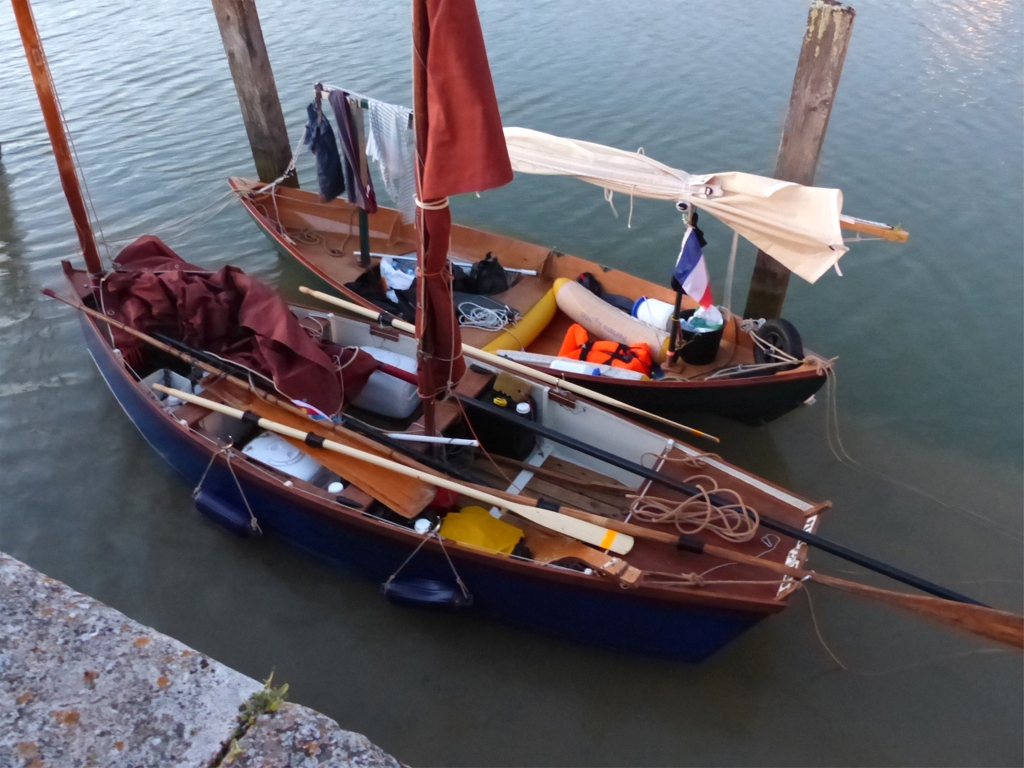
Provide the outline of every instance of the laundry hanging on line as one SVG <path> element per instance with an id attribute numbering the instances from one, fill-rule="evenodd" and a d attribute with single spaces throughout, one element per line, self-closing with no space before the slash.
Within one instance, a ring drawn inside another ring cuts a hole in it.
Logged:
<path id="1" fill-rule="evenodd" d="M 321 197 L 325 202 L 329 202 L 345 192 L 345 182 L 344 173 L 334 133 L 327 118 L 316 103 L 310 103 L 307 108 L 308 120 L 303 140 L 304 145 L 308 146 L 316 159 L 317 176 Z"/>
<path id="2" fill-rule="evenodd" d="M 415 196 L 416 192 L 415 171 L 415 149 L 411 109 L 367 98 L 368 136 L 366 151 L 368 157 L 378 163 L 387 192 L 407 223 L 411 223 L 415 217 Z"/>
<path id="3" fill-rule="evenodd" d="M 366 156 L 366 136 L 363 110 L 357 100 L 350 99 L 345 91 L 332 90 L 328 98 L 337 120 L 342 153 L 344 157 L 347 201 L 370 213 L 377 212 L 377 204 Z"/>

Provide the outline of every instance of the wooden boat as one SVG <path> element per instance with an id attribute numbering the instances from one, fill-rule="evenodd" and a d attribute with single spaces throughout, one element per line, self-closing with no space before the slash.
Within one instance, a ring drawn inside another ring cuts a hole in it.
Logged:
<path id="1" fill-rule="evenodd" d="M 525 542 L 532 555 L 501 554 L 415 530 L 415 520 L 443 514 L 445 510 L 425 508 L 421 518 L 401 519 L 356 485 L 346 482 L 343 494 L 329 492 L 328 486 L 339 478 L 330 473 L 311 484 L 248 456 L 242 449 L 262 430 L 188 403 L 166 406 L 144 380 L 166 370 L 194 380 L 196 371 L 154 348 L 132 367 L 113 349 L 103 324 L 83 315 L 82 328 L 90 354 L 115 397 L 150 445 L 196 489 L 195 502 L 199 511 L 235 531 L 249 536 L 253 517 L 260 531 L 376 580 L 410 585 L 412 593 L 423 580 L 447 586 L 448 596 L 458 603 L 457 577 L 472 596 L 472 610 L 589 644 L 698 662 L 764 618 L 786 608 L 795 582 L 755 568 L 638 539 L 624 561 L 648 575 L 631 587 L 592 568 L 591 559 L 603 552 L 505 515 L 505 519 L 526 530 Z M 580 439 L 600 440 L 603 448 L 636 462 L 653 453 L 662 472 L 678 480 L 693 474 L 711 475 L 720 488 L 737 490 L 749 506 L 812 533 L 823 505 L 810 502 L 712 456 L 699 470 L 691 467 L 696 450 L 591 404 L 552 399 L 547 388 L 535 384 L 530 393 L 542 425 L 569 430 Z M 629 515 L 628 492 L 682 500 L 678 493 L 542 438 L 522 462 L 503 460 L 496 466 L 481 455 L 474 458 L 468 470 L 494 484 L 622 520 Z M 372 344 L 406 355 L 416 352 L 412 337 L 384 337 L 372 324 L 296 307 L 298 317 L 317 319 L 337 343 Z M 795 566 L 803 561 L 807 548 L 787 536 L 760 535 L 735 547 L 737 552 Z M 66 280 L 85 307 L 95 304 L 94 280 L 65 262 Z M 485 392 L 496 371 L 481 366 L 463 378 L 457 393 L 470 398 Z M 457 404 L 439 403 L 438 425 L 449 434 L 461 424 Z M 422 417 L 406 428 L 413 433 L 422 431 Z M 688 574 L 702 575 L 699 588 L 689 584 Z M 330 437 L 331 432 L 310 422 L 309 428 Z"/>
<path id="2" fill-rule="evenodd" d="M 682 361 L 660 379 L 629 380 L 560 371 L 567 380 L 674 420 L 692 411 L 712 412 L 748 421 L 767 422 L 784 414 L 808 400 L 823 386 L 832 367 L 827 360 L 805 351 L 803 361 L 787 369 L 756 366 L 753 335 L 742 328 L 740 318 L 728 316 L 717 356 L 709 365 L 690 365 Z M 275 185 L 270 193 L 261 191 L 268 185 L 235 176 L 228 181 L 255 222 L 281 254 L 292 257 L 345 296 L 367 307 L 374 305 L 345 286 L 366 271 L 359 264 L 359 209 L 339 198 L 325 204 L 315 192 Z M 508 291 L 491 297 L 527 316 L 560 277 L 574 280 L 587 271 L 631 301 L 644 296 L 671 303 L 676 298 L 672 289 L 584 259 L 520 240 L 454 224 L 451 234 L 451 254 L 455 261 L 472 264 L 493 252 L 504 267 L 534 271 L 537 275 L 522 275 Z M 414 225 L 404 223 L 399 211 L 382 207 L 368 217 L 371 253 L 402 255 L 415 251 L 417 239 Z M 538 336 L 525 347 L 526 352 L 555 357 L 572 320 L 559 310 Z M 502 333 L 463 327 L 463 341 L 482 349 Z M 695 309 L 696 301 L 684 296 L 683 309 Z"/>
<path id="3" fill-rule="evenodd" d="M 180 265 L 102 267 L 62 126 L 45 59 L 27 0 L 14 0 L 15 12 L 87 266 L 85 271 L 63 262 L 70 303 L 80 311 L 85 344 L 120 406 L 154 449 L 193 485 L 197 509 L 240 533 L 272 534 L 314 554 L 384 582 L 383 590 L 394 602 L 473 610 L 583 642 L 698 662 L 765 617 L 785 608 L 800 579 L 814 575 L 798 569 L 807 552 L 800 539 L 813 534 L 825 504 L 814 504 L 731 465 L 585 401 L 573 400 L 536 382 L 511 381 L 524 405 L 512 415 L 498 407 L 496 369 L 478 364 L 457 382 L 449 399 L 434 403 L 432 424 L 415 412 L 406 424 L 389 423 L 373 442 L 329 421 L 315 422 L 286 395 L 262 387 L 266 371 L 246 369 L 243 381 L 223 358 L 138 329 L 141 293 L 130 295 L 132 310 L 112 303 L 111 285 L 152 287 L 166 273 L 198 280 L 208 273 Z M 343 346 L 369 346 L 408 358 L 418 342 L 371 323 L 294 306 L 284 313 L 292 337 Z M 493 491 L 426 470 L 438 457 L 400 455 L 388 446 L 388 435 L 437 437 L 461 429 L 477 434 L 489 451 L 451 469 L 505 489 Z M 471 500 L 495 506 L 474 515 L 478 525 L 516 531 L 514 549 L 444 527 Z M 290 451 L 286 463 L 246 449 L 269 434 L 285 435 Z M 217 331 L 200 323 L 201 338 L 238 344 L 239 328 L 220 321 Z M 791 536 L 758 535 L 756 512 L 795 533 Z M 414 492 L 409 480 L 450 491 L 448 498 Z M 293 454 L 320 467 L 310 475 L 290 469 Z M 260 312 L 284 303 L 261 288 Z M 302 353 L 275 335 L 277 357 Z M 182 304 L 181 295 L 156 291 L 162 303 Z M 716 524 L 730 547 L 709 543 Z M 174 330 L 175 318 L 162 314 L 154 324 Z M 222 291 L 229 297 L 239 294 L 238 281 Z M 681 514 L 696 500 L 696 517 Z M 518 471 L 508 480 L 501 464 Z M 395 503 L 400 485 L 410 491 Z M 125 348 L 125 337 L 144 343 Z M 203 298 L 203 314 L 213 306 Z"/>

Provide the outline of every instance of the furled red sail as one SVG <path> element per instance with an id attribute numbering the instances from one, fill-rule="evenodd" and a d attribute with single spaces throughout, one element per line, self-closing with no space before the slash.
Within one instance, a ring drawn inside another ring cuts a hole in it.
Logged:
<path id="1" fill-rule="evenodd" d="M 446 201 L 449 195 L 492 189 L 510 182 L 513 177 L 479 20 L 474 0 L 414 0 L 414 92 L 417 151 L 419 207 L 417 219 L 420 236 L 417 329 L 419 344 L 419 392 L 425 399 L 438 397 L 459 381 L 465 371 L 459 328 L 454 312 L 451 271 L 447 258 L 452 218 Z"/>

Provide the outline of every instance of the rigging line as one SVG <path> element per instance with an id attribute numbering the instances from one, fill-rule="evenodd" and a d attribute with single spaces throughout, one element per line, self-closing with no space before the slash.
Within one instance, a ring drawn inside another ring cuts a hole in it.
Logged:
<path id="1" fill-rule="evenodd" d="M 849 671 L 849 669 L 838 657 L 832 650 L 826 642 L 821 632 L 810 593 L 810 591 L 803 582 L 798 585 L 804 588 L 802 590 L 806 596 L 814 630 L 821 645 L 838 666 L 845 671 Z"/>
<path id="2" fill-rule="evenodd" d="M 228 208 L 237 196 L 233 190 L 229 190 L 216 198 L 209 204 L 195 212 L 171 221 L 165 222 L 154 227 L 145 229 L 150 234 L 160 234 L 173 239 L 179 239 L 204 225 Z M 111 237 L 109 242 L 114 243 L 125 242 L 136 239 L 135 235 Z M 175 228 L 192 220 L 204 215 L 207 217 L 183 229 L 177 231 Z"/>
<path id="3" fill-rule="evenodd" d="M 838 407 L 838 386 L 837 375 L 834 370 L 828 380 L 826 392 L 828 399 L 826 406 L 826 435 L 829 447 L 838 462 L 852 468 L 875 476 L 893 485 L 916 494 L 945 508 L 975 519 L 979 523 L 1007 538 L 1019 542 L 1024 541 L 1024 536 L 976 512 L 950 504 L 910 484 L 887 475 L 863 464 L 852 457 L 842 443 L 839 430 Z M 834 432 L 835 446 L 833 442 L 833 431 Z"/>
<path id="4" fill-rule="evenodd" d="M 60 117 L 63 128 L 73 155 L 77 175 L 85 191 L 87 207 L 91 213 L 91 217 L 100 233 L 100 241 L 105 249 L 108 261 L 110 260 L 110 247 L 105 237 L 104 231 L 93 201 L 88 183 L 78 154 L 73 135 L 63 109 L 59 94 L 53 81 L 48 62 L 46 68 L 46 74 Z"/>

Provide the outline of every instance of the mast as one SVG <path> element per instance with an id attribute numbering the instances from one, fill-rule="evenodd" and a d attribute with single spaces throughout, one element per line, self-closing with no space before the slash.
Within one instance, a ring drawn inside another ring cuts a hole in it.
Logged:
<path id="1" fill-rule="evenodd" d="M 413 5 L 412 35 L 413 45 L 413 116 L 415 135 L 415 174 L 417 201 L 424 200 L 422 192 L 424 164 L 424 155 L 427 145 L 428 128 L 427 105 L 427 77 L 426 58 L 429 41 L 429 26 L 425 4 L 414 0 Z M 417 245 L 417 259 L 418 271 L 422 273 L 425 257 L 425 211 L 417 205 L 416 215 Z M 428 436 L 435 436 L 436 398 L 432 395 L 423 399 L 424 433 Z M 417 320 L 422 323 L 422 303 L 417 301 Z M 421 347 L 422 335 L 418 327 L 417 344 Z"/>
<path id="2" fill-rule="evenodd" d="M 28 62 L 56 160 L 64 193 L 69 205 L 88 271 L 94 275 L 102 274 L 103 270 L 73 159 L 64 130 L 56 95 L 46 59 L 30 5 L 29 0 L 11 0 Z"/>

